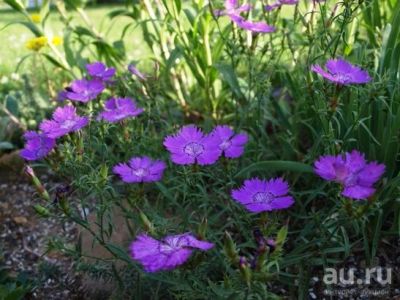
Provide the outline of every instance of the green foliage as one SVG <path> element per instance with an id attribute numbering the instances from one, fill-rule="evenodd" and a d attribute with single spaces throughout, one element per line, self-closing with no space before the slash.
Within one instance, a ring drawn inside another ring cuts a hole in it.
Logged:
<path id="1" fill-rule="evenodd" d="M 76 223 L 92 236 L 92 245 L 104 248 L 112 258 L 95 257 L 97 253 L 85 253 L 80 242 L 73 246 L 54 241 L 50 246 L 68 253 L 78 262 L 78 267 L 97 278 L 114 279 L 119 297 L 171 299 L 208 299 L 212 298 L 245 299 L 277 299 L 276 283 L 284 285 L 291 294 L 303 299 L 308 295 L 309 279 L 321 269 L 341 263 L 361 248 L 367 264 L 372 264 L 384 240 L 400 234 L 399 177 L 400 164 L 398 160 L 400 120 L 399 68 L 400 48 L 400 2 L 391 0 L 324 2 L 304 1 L 298 6 L 266 13 L 255 0 L 254 18 L 264 19 L 278 28 L 277 34 L 253 35 L 236 27 L 227 17 L 216 17 L 212 12 L 223 7 L 223 1 L 127 1 L 126 7 L 110 11 L 107 16 L 110 20 L 129 19 L 117 35 L 111 38 L 88 17 L 82 1 L 56 1 L 56 9 L 52 13 L 45 4 L 40 11 L 42 15 L 57 14 L 65 24 L 63 53 L 52 47 L 31 57 L 38 60 L 44 57 L 69 80 L 85 73 L 84 66 L 89 61 L 100 60 L 118 69 L 119 77 L 103 96 L 87 105 L 76 105 L 80 114 L 95 116 L 102 110 L 104 101 L 111 95 L 134 97 L 146 112 L 143 116 L 120 124 L 112 124 L 92 122 L 88 128 L 59 142 L 57 150 L 49 160 L 50 166 L 72 186 L 74 196 L 44 204 L 46 211 Z M 144 155 L 169 160 L 162 146 L 163 138 L 187 123 L 196 123 L 207 131 L 217 124 L 225 123 L 247 132 L 252 137 L 241 159 L 220 161 L 217 165 L 197 169 L 169 164 L 164 180 L 153 185 L 125 185 L 112 176 L 112 167 L 134 156 Z M 194 255 L 187 264 L 171 272 L 147 274 L 129 257 L 128 245 L 111 240 L 119 231 L 115 218 L 116 209 L 121 213 L 130 240 L 139 232 L 146 231 L 157 237 L 189 231 L 217 244 L 214 250 Z M 339 154 L 354 149 L 364 152 L 368 159 L 385 163 L 387 171 L 374 196 L 367 201 L 351 202 L 341 196 L 337 185 L 323 182 L 313 174 L 312 164 L 321 154 Z M 266 178 L 281 176 L 290 181 L 296 205 L 287 211 L 267 214 L 249 214 L 231 200 L 230 191 L 251 176 Z M 321 64 L 331 57 L 343 57 L 367 69 L 374 79 L 368 85 L 339 87 L 324 81 L 310 71 L 311 64 Z M 125 69 L 131 61 L 127 47 L 127 32 L 141 28 L 144 37 L 134 47 L 148 49 L 150 53 L 140 65 L 147 73 L 147 80 L 137 80 Z M 24 100 L 10 92 L 2 105 L 20 119 L 28 113 L 18 113 Z M 260 249 L 254 237 L 255 230 L 276 241 L 276 249 Z M 44 17 L 40 26 L 29 24 L 29 30 L 44 32 L 47 23 Z M 72 22 L 71 10 L 82 20 L 79 24 Z M 19 97 L 34 97 L 34 88 Z M 93 218 L 89 218 L 83 208 L 90 208 Z M 84 256 L 97 263 L 88 263 Z M 24 14 L 24 9 L 13 8 Z"/>
<path id="2" fill-rule="evenodd" d="M 22 300 L 32 289 L 32 285 L 22 273 L 17 278 L 13 278 L 9 276 L 7 268 L 0 268 L 0 300 Z"/>

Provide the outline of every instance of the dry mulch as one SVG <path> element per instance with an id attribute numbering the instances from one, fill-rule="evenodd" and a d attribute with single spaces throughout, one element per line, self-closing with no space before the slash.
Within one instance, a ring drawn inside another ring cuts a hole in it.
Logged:
<path id="1" fill-rule="evenodd" d="M 33 289 L 24 299 L 55 299 L 59 300 L 84 299 L 80 282 L 81 278 L 73 269 L 73 263 L 71 259 L 57 252 L 48 252 L 47 247 L 50 237 L 59 236 L 73 243 L 77 238 L 78 230 L 73 224 L 64 222 L 55 218 L 40 218 L 33 209 L 33 205 L 42 201 L 37 195 L 34 188 L 20 170 L 16 172 L 3 169 L 0 173 L 0 267 L 6 268 L 10 276 L 15 277 L 22 275 L 32 281 Z M 47 175 L 40 175 L 41 181 L 50 188 L 58 185 Z"/>

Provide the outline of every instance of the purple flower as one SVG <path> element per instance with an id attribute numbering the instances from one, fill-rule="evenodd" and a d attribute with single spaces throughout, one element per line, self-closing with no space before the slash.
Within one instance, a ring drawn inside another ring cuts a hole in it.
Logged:
<path id="1" fill-rule="evenodd" d="M 218 139 L 212 135 L 204 135 L 200 129 L 193 125 L 184 126 L 176 135 L 166 137 L 163 144 L 167 148 L 171 155 L 171 160 L 175 163 L 181 165 L 186 165 L 198 163 L 200 165 L 209 165 L 216 162 L 221 154 Z"/>
<path id="2" fill-rule="evenodd" d="M 252 6 L 247 4 L 240 6 L 237 0 L 225 0 L 225 10 L 220 11 L 218 10 L 215 12 L 216 16 L 221 16 L 226 15 L 235 23 L 241 28 L 254 32 L 259 33 L 269 33 L 275 31 L 275 27 L 269 25 L 263 22 L 255 22 L 249 21 L 240 16 L 241 13 L 251 10 Z"/>
<path id="3" fill-rule="evenodd" d="M 225 10 L 216 10 L 215 13 L 216 16 L 221 16 L 233 14 L 238 14 L 249 11 L 252 9 L 252 6 L 248 4 L 243 5 L 239 5 L 238 1 L 236 0 L 225 0 L 224 7 L 225 5 Z"/>
<path id="4" fill-rule="evenodd" d="M 32 161 L 40 159 L 46 156 L 55 146 L 55 139 L 46 136 L 45 134 L 32 131 L 28 131 L 23 135 L 26 140 L 25 147 L 20 152 L 21 157 L 27 160 Z"/>
<path id="5" fill-rule="evenodd" d="M 83 79 L 81 80 L 77 80 L 73 81 L 70 87 L 65 90 L 64 97 L 73 101 L 76 101 L 86 103 L 96 98 L 100 94 L 101 94 L 105 87 L 100 79 L 95 79 L 89 80 Z"/>
<path id="6" fill-rule="evenodd" d="M 243 205 L 251 212 L 257 213 L 267 211 L 286 209 L 294 204 L 293 196 L 287 195 L 289 190 L 288 183 L 281 178 L 277 178 L 268 180 L 263 180 L 256 178 L 245 181 L 243 186 L 240 188 L 232 191 L 232 195 L 233 199 Z"/>
<path id="7" fill-rule="evenodd" d="M 312 71 L 318 73 L 327 79 L 339 85 L 360 84 L 368 83 L 371 79 L 367 71 L 365 71 L 356 66 L 351 65 L 350 63 L 342 59 L 338 59 L 334 60 L 328 60 L 326 64 L 327 71 L 323 70 L 321 66 L 317 65 L 313 65 L 311 68 Z"/>
<path id="8" fill-rule="evenodd" d="M 105 102 L 105 110 L 99 114 L 98 119 L 103 119 L 109 122 L 114 123 L 122 120 L 129 117 L 134 117 L 139 115 L 143 112 L 143 108 L 138 108 L 134 100 L 130 98 L 112 98 Z"/>
<path id="9" fill-rule="evenodd" d="M 76 114 L 76 108 L 72 106 L 65 106 L 63 107 L 59 107 L 54 111 L 52 120 L 44 120 L 39 126 L 42 131 L 46 135 L 51 138 L 57 138 L 78 130 L 84 127 L 88 124 L 89 120 L 87 117 L 82 117 Z"/>
<path id="10" fill-rule="evenodd" d="M 171 270 L 185 263 L 190 257 L 194 249 L 199 249 L 205 251 L 214 247 L 214 244 L 206 241 L 202 241 L 197 239 L 189 233 L 179 234 L 181 235 L 168 236 L 159 241 L 145 234 L 141 234 L 131 243 L 130 248 L 132 258 L 140 262 L 143 266 L 146 272 L 154 272 Z"/>
<path id="11" fill-rule="evenodd" d="M 277 0 L 276 2 L 270 5 L 268 5 L 264 8 L 268 11 L 271 11 L 277 8 L 279 8 L 283 5 L 294 5 L 298 4 L 299 1 L 297 0 Z"/>
<path id="12" fill-rule="evenodd" d="M 128 71 L 132 74 L 136 76 L 140 79 L 144 81 L 145 79 L 146 81 L 146 76 L 138 70 L 135 66 L 136 65 L 130 64 L 128 67 Z"/>
<path id="13" fill-rule="evenodd" d="M 271 26 L 263 22 L 255 22 L 249 21 L 237 14 L 231 14 L 229 16 L 233 22 L 237 24 L 240 28 L 254 32 L 259 33 L 270 33 L 275 31 L 276 30 L 274 26 Z"/>
<path id="14" fill-rule="evenodd" d="M 68 95 L 67 97 L 68 89 L 67 91 L 68 87 L 67 89 L 60 91 L 57 96 L 56 100 L 60 102 L 62 102 L 66 100 L 68 100 Z"/>
<path id="15" fill-rule="evenodd" d="M 129 183 L 152 182 L 158 181 L 162 178 L 166 165 L 163 161 L 157 160 L 152 161 L 149 157 L 145 156 L 143 157 L 134 157 L 130 159 L 129 163 L 121 163 L 117 165 L 113 168 L 113 172 L 121 177 L 124 182 Z"/>
<path id="16" fill-rule="evenodd" d="M 334 156 L 330 155 L 320 157 L 314 164 L 314 172 L 327 181 L 334 181 L 340 183 L 343 187 L 342 195 L 346 197 L 358 200 L 365 199 L 373 195 L 375 191 L 373 186 L 385 172 L 385 165 L 375 162 L 367 163 L 365 159 L 365 155 L 355 150 L 348 152 L 343 155 Z"/>
<path id="17" fill-rule="evenodd" d="M 235 158 L 239 157 L 243 154 L 245 145 L 248 141 L 248 137 L 246 133 L 235 134 L 233 130 L 228 126 L 224 125 L 222 126 L 217 126 L 212 133 L 218 140 L 219 147 L 225 156 L 229 158 Z"/>
<path id="18" fill-rule="evenodd" d="M 99 62 L 95 62 L 91 64 L 87 64 L 86 67 L 88 74 L 93 78 L 101 80 L 105 82 L 106 82 L 110 81 L 115 74 L 116 72 L 115 68 L 107 68 L 103 63 Z"/>

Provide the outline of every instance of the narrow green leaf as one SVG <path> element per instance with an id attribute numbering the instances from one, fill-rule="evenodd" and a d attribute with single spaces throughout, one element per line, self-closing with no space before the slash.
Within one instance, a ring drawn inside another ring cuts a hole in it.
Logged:
<path id="1" fill-rule="evenodd" d="M 309 165 L 303 163 L 290 161 L 264 161 L 262 162 L 255 163 L 244 169 L 237 174 L 236 177 L 241 177 L 246 176 L 254 172 L 268 172 L 283 171 L 287 171 L 305 173 L 313 173 L 313 168 Z"/>

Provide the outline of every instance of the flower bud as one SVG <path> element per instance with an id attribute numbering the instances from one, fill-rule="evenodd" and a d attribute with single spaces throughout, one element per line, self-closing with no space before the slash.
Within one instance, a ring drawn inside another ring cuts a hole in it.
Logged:
<path id="1" fill-rule="evenodd" d="M 29 165 L 25 167 L 25 173 L 32 181 L 38 193 L 44 200 L 49 201 L 50 201 L 50 197 L 47 191 L 40 181 L 39 179 L 35 174 L 33 169 L 29 166 Z"/>
<path id="2" fill-rule="evenodd" d="M 49 217 L 50 215 L 50 211 L 46 208 L 38 204 L 36 205 L 34 205 L 34 209 L 38 215 L 40 215 L 42 217 Z"/>
<path id="3" fill-rule="evenodd" d="M 200 225 L 199 226 L 198 230 L 198 234 L 201 239 L 205 239 L 208 223 L 206 218 L 203 218 L 203 219 Z"/>
<path id="4" fill-rule="evenodd" d="M 154 232 L 154 226 L 149 220 L 145 214 L 141 211 L 139 211 L 139 215 L 145 229 L 147 231 L 153 234 Z"/>
<path id="5" fill-rule="evenodd" d="M 236 250 L 236 246 L 230 235 L 226 230 L 225 232 L 224 245 L 224 249 L 225 253 L 232 263 L 236 263 L 239 261 L 239 257 Z"/>
<path id="6" fill-rule="evenodd" d="M 252 271 L 251 270 L 247 261 L 245 257 L 240 257 L 239 261 L 239 265 L 240 271 L 247 285 L 250 286 L 251 284 Z"/>

